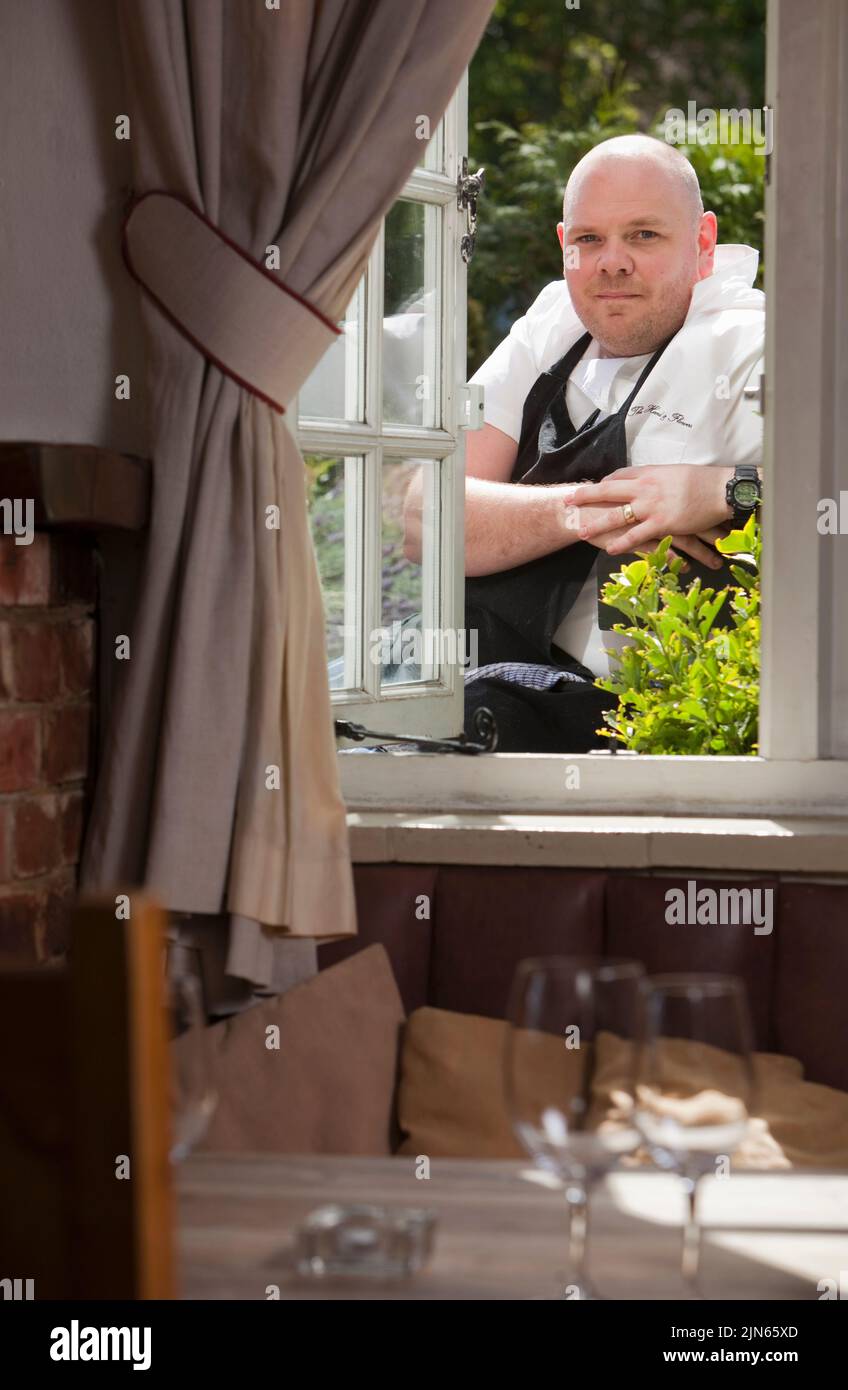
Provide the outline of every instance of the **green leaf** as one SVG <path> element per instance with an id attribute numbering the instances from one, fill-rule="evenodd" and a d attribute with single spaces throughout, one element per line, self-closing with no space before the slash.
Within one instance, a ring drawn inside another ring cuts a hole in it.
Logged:
<path id="1" fill-rule="evenodd" d="M 760 623 L 759 619 L 761 534 L 759 522 L 752 516 L 744 528 L 729 535 L 718 547 L 746 559 L 756 567 L 753 574 L 738 564 L 730 569 L 738 586 L 715 590 L 694 579 L 684 591 L 680 584 L 681 560 L 668 562 L 669 537 L 604 584 L 602 599 L 622 613 L 627 621 L 613 628 L 629 642 L 612 666 L 610 677 L 595 684 L 618 697 L 618 707 L 604 716 L 608 728 L 626 747 L 645 753 L 705 754 L 710 753 L 754 754 L 757 750 Z M 733 625 L 714 628 L 721 609 L 728 609 Z"/>

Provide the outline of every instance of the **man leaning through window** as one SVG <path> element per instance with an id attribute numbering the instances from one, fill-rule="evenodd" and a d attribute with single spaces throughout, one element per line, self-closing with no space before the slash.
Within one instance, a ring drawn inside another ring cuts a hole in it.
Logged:
<path id="1" fill-rule="evenodd" d="M 764 294 L 753 288 L 758 256 L 753 247 L 717 244 L 717 219 L 703 205 L 695 169 L 677 149 L 651 136 L 629 135 L 603 141 L 577 164 L 567 183 L 558 235 L 563 252 L 564 278 L 547 285 L 471 380 L 485 386 L 485 426 L 466 435 L 466 629 L 477 634 L 477 667 L 466 674 L 466 729 L 481 704 L 496 713 L 500 751 L 577 752 L 609 745 L 596 732 L 614 698 L 593 685 L 594 677 L 609 674 L 610 654 L 623 640 L 608 630 L 619 615 L 598 600 L 599 584 L 637 549 L 650 549 L 667 534 L 688 562 L 687 580 L 699 575 L 714 587 L 730 582 L 729 570 L 713 544 L 730 524 L 742 525 L 759 497 L 763 424 L 752 399 L 764 348 Z M 411 487 L 406 503 L 407 555 L 420 557 L 420 485 Z"/>

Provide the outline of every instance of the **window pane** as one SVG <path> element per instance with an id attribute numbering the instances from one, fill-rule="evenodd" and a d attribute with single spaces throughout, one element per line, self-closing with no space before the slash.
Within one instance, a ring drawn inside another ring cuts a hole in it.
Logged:
<path id="1" fill-rule="evenodd" d="M 357 640 L 357 614 L 361 613 L 362 569 L 359 515 L 363 473 L 362 457 L 307 454 L 304 458 L 307 470 L 309 515 L 324 599 L 330 689 L 354 688 L 360 684 L 359 647 Z"/>
<path id="2" fill-rule="evenodd" d="M 365 374 L 364 368 L 365 328 L 365 277 L 363 277 L 339 325 L 343 333 L 334 342 L 317 365 L 299 393 L 299 419 L 306 417 L 325 420 L 363 421 L 364 415 Z"/>
<path id="3" fill-rule="evenodd" d="M 419 166 L 431 171 L 439 173 L 444 172 L 444 121 L 441 120 L 425 148 L 423 160 L 419 160 Z"/>
<path id="4" fill-rule="evenodd" d="M 432 637 L 438 623 L 438 536 L 440 460 L 386 459 L 382 468 L 381 603 L 382 683 L 388 685 L 403 681 L 434 680 L 440 673 L 440 653 Z M 420 547 L 420 558 L 408 558 L 404 549 L 407 535 Z M 405 515 L 405 505 L 413 515 Z"/>
<path id="5" fill-rule="evenodd" d="M 383 347 L 384 418 L 392 423 L 431 428 L 440 425 L 439 374 L 439 315 L 441 239 L 441 209 L 432 205 L 400 199 L 395 204 L 385 219 L 385 265 Z"/>

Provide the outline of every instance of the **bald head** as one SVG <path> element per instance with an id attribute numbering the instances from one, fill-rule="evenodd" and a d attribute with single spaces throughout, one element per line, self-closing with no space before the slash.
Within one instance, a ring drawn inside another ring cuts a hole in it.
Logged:
<path id="1" fill-rule="evenodd" d="M 650 352 L 678 331 L 686 317 L 694 284 L 712 273 L 717 226 L 715 215 L 704 211 L 697 176 L 689 160 L 670 144 L 649 136 L 636 134 L 612 138 L 595 147 L 574 167 L 564 192 L 563 221 L 557 228 L 564 255 L 564 271 L 575 310 L 607 356 L 629 356 Z"/>
<path id="2" fill-rule="evenodd" d="M 640 168 L 654 170 L 666 179 L 672 196 L 684 205 L 694 225 L 698 223 L 704 210 L 697 174 L 689 160 L 675 147 L 663 140 L 642 134 L 631 134 L 611 138 L 598 144 L 580 160 L 573 170 L 566 185 L 563 202 L 563 222 L 568 226 L 570 210 L 574 203 L 581 183 L 589 174 L 602 168 L 613 178 L 617 167 L 621 174 Z"/>

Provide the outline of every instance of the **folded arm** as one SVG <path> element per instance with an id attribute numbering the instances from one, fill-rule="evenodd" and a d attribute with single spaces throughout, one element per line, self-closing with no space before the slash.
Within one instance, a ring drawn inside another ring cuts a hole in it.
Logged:
<path id="1" fill-rule="evenodd" d="M 613 497 L 595 491 L 606 484 L 565 484 L 540 485 L 510 483 L 518 447 L 515 440 L 488 423 L 480 431 L 470 431 L 466 437 L 465 536 L 465 572 L 468 577 L 501 572 L 585 539 L 611 554 L 622 554 L 672 533 L 675 548 L 707 564 L 721 565 L 711 544 L 718 533 L 710 531 L 713 523 L 661 529 L 633 541 L 634 526 L 622 524 L 621 505 L 612 506 Z M 404 502 L 405 554 L 408 559 L 421 562 L 423 476 L 420 468 L 410 483 Z M 619 480 L 625 474 L 661 471 L 642 468 L 622 470 L 611 476 Z M 729 514 L 724 506 L 723 519 Z"/>
<path id="2" fill-rule="evenodd" d="M 574 485 L 559 484 L 539 486 L 510 483 L 518 446 L 515 440 L 488 423 L 480 431 L 469 431 L 466 437 L 465 542 L 466 574 L 471 577 L 503 571 L 577 542 L 579 516 L 569 505 Z M 421 555 L 422 514 L 422 476 L 420 468 L 408 488 L 404 506 L 406 557 L 419 562 Z"/>
<path id="3" fill-rule="evenodd" d="M 583 512 L 587 503 L 594 508 L 594 516 L 581 516 L 580 538 L 598 545 L 604 539 L 607 553 L 615 555 L 646 547 L 651 540 L 683 530 L 698 535 L 721 533 L 732 517 L 726 499 L 726 485 L 735 470 L 723 466 L 685 465 L 645 465 L 617 470 L 598 484 L 583 484 L 575 493 L 574 502 Z M 630 508 L 631 520 L 625 523 L 623 509 Z"/>

